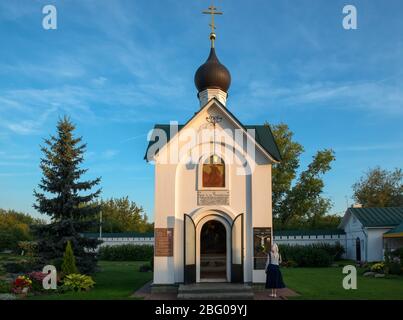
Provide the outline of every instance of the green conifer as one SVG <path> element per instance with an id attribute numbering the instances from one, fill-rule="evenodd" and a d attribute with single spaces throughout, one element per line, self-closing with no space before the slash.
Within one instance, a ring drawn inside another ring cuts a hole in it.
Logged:
<path id="1" fill-rule="evenodd" d="M 83 237 L 83 233 L 88 231 L 92 227 L 97 224 L 97 218 L 100 211 L 100 206 L 93 203 L 98 197 L 102 190 L 89 191 L 100 183 L 100 178 L 84 181 L 80 179 L 88 170 L 81 168 L 87 144 L 82 143 L 82 138 L 74 136 L 75 125 L 65 116 L 57 125 L 57 134 L 45 140 L 45 145 L 41 149 L 44 155 L 40 164 L 43 174 L 39 187 L 42 192 L 34 191 L 36 201 L 34 208 L 40 212 L 51 217 L 51 223 L 36 228 L 36 235 L 38 239 L 38 252 L 40 264 L 54 264 L 58 265 L 61 261 L 66 247 L 66 241 L 70 240 L 73 246 L 77 267 L 80 272 L 86 274 L 94 272 L 97 263 L 95 250 L 101 241 L 97 239 Z"/>
<path id="2" fill-rule="evenodd" d="M 66 247 L 63 258 L 62 268 L 62 272 L 66 275 L 79 273 L 77 267 L 76 268 L 76 263 L 72 247 L 70 241 L 68 241 Z"/>

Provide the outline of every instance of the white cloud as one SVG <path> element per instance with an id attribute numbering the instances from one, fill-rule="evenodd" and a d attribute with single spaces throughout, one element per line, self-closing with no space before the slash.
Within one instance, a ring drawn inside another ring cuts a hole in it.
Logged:
<path id="1" fill-rule="evenodd" d="M 271 82 L 251 82 L 248 89 L 242 94 L 235 97 L 239 104 L 248 102 L 248 104 L 256 107 L 267 106 L 297 108 L 312 107 L 350 109 L 363 109 L 367 112 L 403 116 L 403 91 L 394 83 L 387 81 L 369 82 L 371 81 L 353 82 L 318 82 L 298 84 L 287 86 L 277 86 Z"/>
<path id="2" fill-rule="evenodd" d="M 403 144 L 401 143 L 394 143 L 392 144 L 388 143 L 384 143 L 386 144 L 365 145 L 345 146 L 333 148 L 337 152 L 354 152 L 373 151 L 390 150 L 394 150 L 403 149 Z"/>
<path id="3" fill-rule="evenodd" d="M 117 154 L 118 156 L 119 151 L 117 150 L 111 149 L 109 149 L 102 152 L 101 157 L 105 159 L 113 159 Z"/>

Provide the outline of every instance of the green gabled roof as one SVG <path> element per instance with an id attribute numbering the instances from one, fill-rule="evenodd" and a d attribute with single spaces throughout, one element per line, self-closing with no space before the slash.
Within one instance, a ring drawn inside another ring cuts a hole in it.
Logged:
<path id="1" fill-rule="evenodd" d="M 308 236 L 327 235 L 343 235 L 345 234 L 344 230 L 340 229 L 315 229 L 313 230 L 274 230 L 274 235 L 275 237 L 280 236 Z"/>
<path id="2" fill-rule="evenodd" d="M 154 233 L 152 232 L 146 233 L 126 232 L 124 233 L 102 233 L 102 238 L 147 238 L 154 237 Z M 99 233 L 84 233 L 83 236 L 89 238 L 97 238 L 99 237 Z"/>
<path id="3" fill-rule="evenodd" d="M 240 126 L 245 130 L 250 129 L 255 129 L 255 137 L 256 143 L 260 145 L 267 153 L 273 157 L 273 159 L 280 162 L 281 160 L 281 155 L 269 125 L 250 125 L 246 126 L 241 123 L 230 110 L 225 107 L 217 98 L 213 98 L 213 99 L 209 101 L 201 108 L 183 125 L 178 125 L 178 132 L 189 123 L 193 119 L 213 100 L 227 112 L 238 124 Z M 167 139 L 168 143 L 172 137 L 170 135 L 170 124 L 158 124 L 154 126 L 154 129 L 161 129 L 166 133 Z M 147 156 L 148 151 L 151 146 L 158 141 L 150 141 L 147 147 L 144 159 L 148 161 Z"/>
<path id="4" fill-rule="evenodd" d="M 243 127 L 247 130 L 248 129 L 255 129 L 255 139 L 258 144 L 277 161 L 281 161 L 281 156 L 273 135 L 269 125 L 246 125 Z M 169 124 L 158 124 L 154 126 L 154 130 L 159 129 L 164 131 L 167 137 L 168 143 L 171 139 L 170 126 Z M 145 154 L 144 159 L 147 160 L 147 153 L 149 149 L 152 145 L 159 141 L 150 141 L 146 150 Z M 178 131 L 179 131 L 186 125 L 178 125 Z"/>
<path id="5" fill-rule="evenodd" d="M 386 235 L 403 234 L 403 222 L 395 228 L 390 230 L 384 234 Z"/>
<path id="6" fill-rule="evenodd" d="M 392 227 L 397 226 L 403 222 L 403 207 L 388 207 L 384 208 L 348 208 L 347 213 L 353 214 L 362 224 L 365 227 Z"/>

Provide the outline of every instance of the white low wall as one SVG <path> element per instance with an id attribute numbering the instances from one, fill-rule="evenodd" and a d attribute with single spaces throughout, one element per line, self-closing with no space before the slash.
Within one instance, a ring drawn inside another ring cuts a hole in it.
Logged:
<path id="1" fill-rule="evenodd" d="M 103 241 L 104 242 L 100 245 L 101 247 L 108 246 L 113 246 L 130 244 L 135 245 L 150 245 L 154 246 L 154 237 L 140 238 L 138 237 L 134 238 L 126 237 L 128 238 L 115 237 L 117 238 L 104 237 L 102 238 L 98 238 L 98 239 Z"/>
<path id="2" fill-rule="evenodd" d="M 332 245 L 339 243 L 344 246 L 346 242 L 346 235 L 309 235 L 311 236 L 303 235 L 293 235 L 291 236 L 274 236 L 274 242 L 278 244 L 291 245 L 305 245 L 325 243 Z M 102 246 L 112 246 L 129 244 L 138 245 L 150 245 L 154 246 L 154 237 L 143 237 L 145 238 L 137 237 L 103 237 L 101 238 L 97 238 L 103 241 Z"/>
<path id="3" fill-rule="evenodd" d="M 280 245 L 306 245 L 326 243 L 327 244 L 334 245 L 338 243 L 345 247 L 346 243 L 346 235 L 309 235 L 311 236 L 303 235 L 293 235 L 291 236 L 274 236 L 274 242 Z"/>

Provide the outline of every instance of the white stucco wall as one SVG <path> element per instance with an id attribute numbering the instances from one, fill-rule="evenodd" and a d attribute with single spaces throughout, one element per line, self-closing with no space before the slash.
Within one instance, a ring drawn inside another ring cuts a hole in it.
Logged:
<path id="1" fill-rule="evenodd" d="M 368 249 L 369 247 L 368 254 L 368 261 L 372 262 L 373 261 L 382 261 L 384 258 L 383 238 L 383 234 L 390 230 L 392 228 L 369 228 L 367 229 L 368 235 Z"/>
<path id="2" fill-rule="evenodd" d="M 185 213 L 197 219 L 214 211 L 219 214 L 223 214 L 233 219 L 239 214 L 244 213 L 244 282 L 254 281 L 263 282 L 265 278 L 264 271 L 252 272 L 252 258 L 253 250 L 252 227 L 271 227 L 272 222 L 271 195 L 271 162 L 258 150 L 255 159 L 250 159 L 247 154 L 246 143 L 243 148 L 238 145 L 227 145 L 221 148 L 218 144 L 198 145 L 191 150 L 192 155 L 199 152 L 200 156 L 195 162 L 185 161 L 179 164 L 167 164 L 161 163 L 161 159 L 167 159 L 176 142 L 180 150 L 188 141 L 181 131 L 178 136 L 178 141 L 174 139 L 157 155 L 155 169 L 155 228 L 167 228 L 170 223 L 174 228 L 174 257 L 158 258 L 155 261 L 154 283 L 178 283 L 183 282 L 183 218 Z M 229 206 L 199 206 L 197 202 L 197 192 L 201 187 L 200 179 L 201 165 L 205 159 L 214 153 L 218 154 L 226 164 L 226 173 L 227 181 L 225 189 L 230 192 Z M 218 108 L 213 105 L 210 109 L 205 108 L 187 125 L 198 130 L 206 127 L 206 117 L 212 114 L 222 116 L 223 121 L 216 126 L 216 133 L 228 128 L 233 131 L 238 127 Z M 226 158 L 229 154 L 233 155 L 234 148 L 237 159 L 247 163 L 256 169 L 251 176 L 238 175 L 237 171 L 240 167 L 238 163 L 230 164 Z M 201 152 L 202 147 L 207 152 Z M 170 274 L 164 277 L 163 274 Z"/>
<path id="3" fill-rule="evenodd" d="M 361 242 L 361 260 L 367 260 L 367 236 L 363 227 L 360 221 L 355 217 L 352 214 L 349 218 L 347 223 L 344 229 L 346 233 L 346 259 L 356 260 L 356 239 L 359 238 Z"/>

